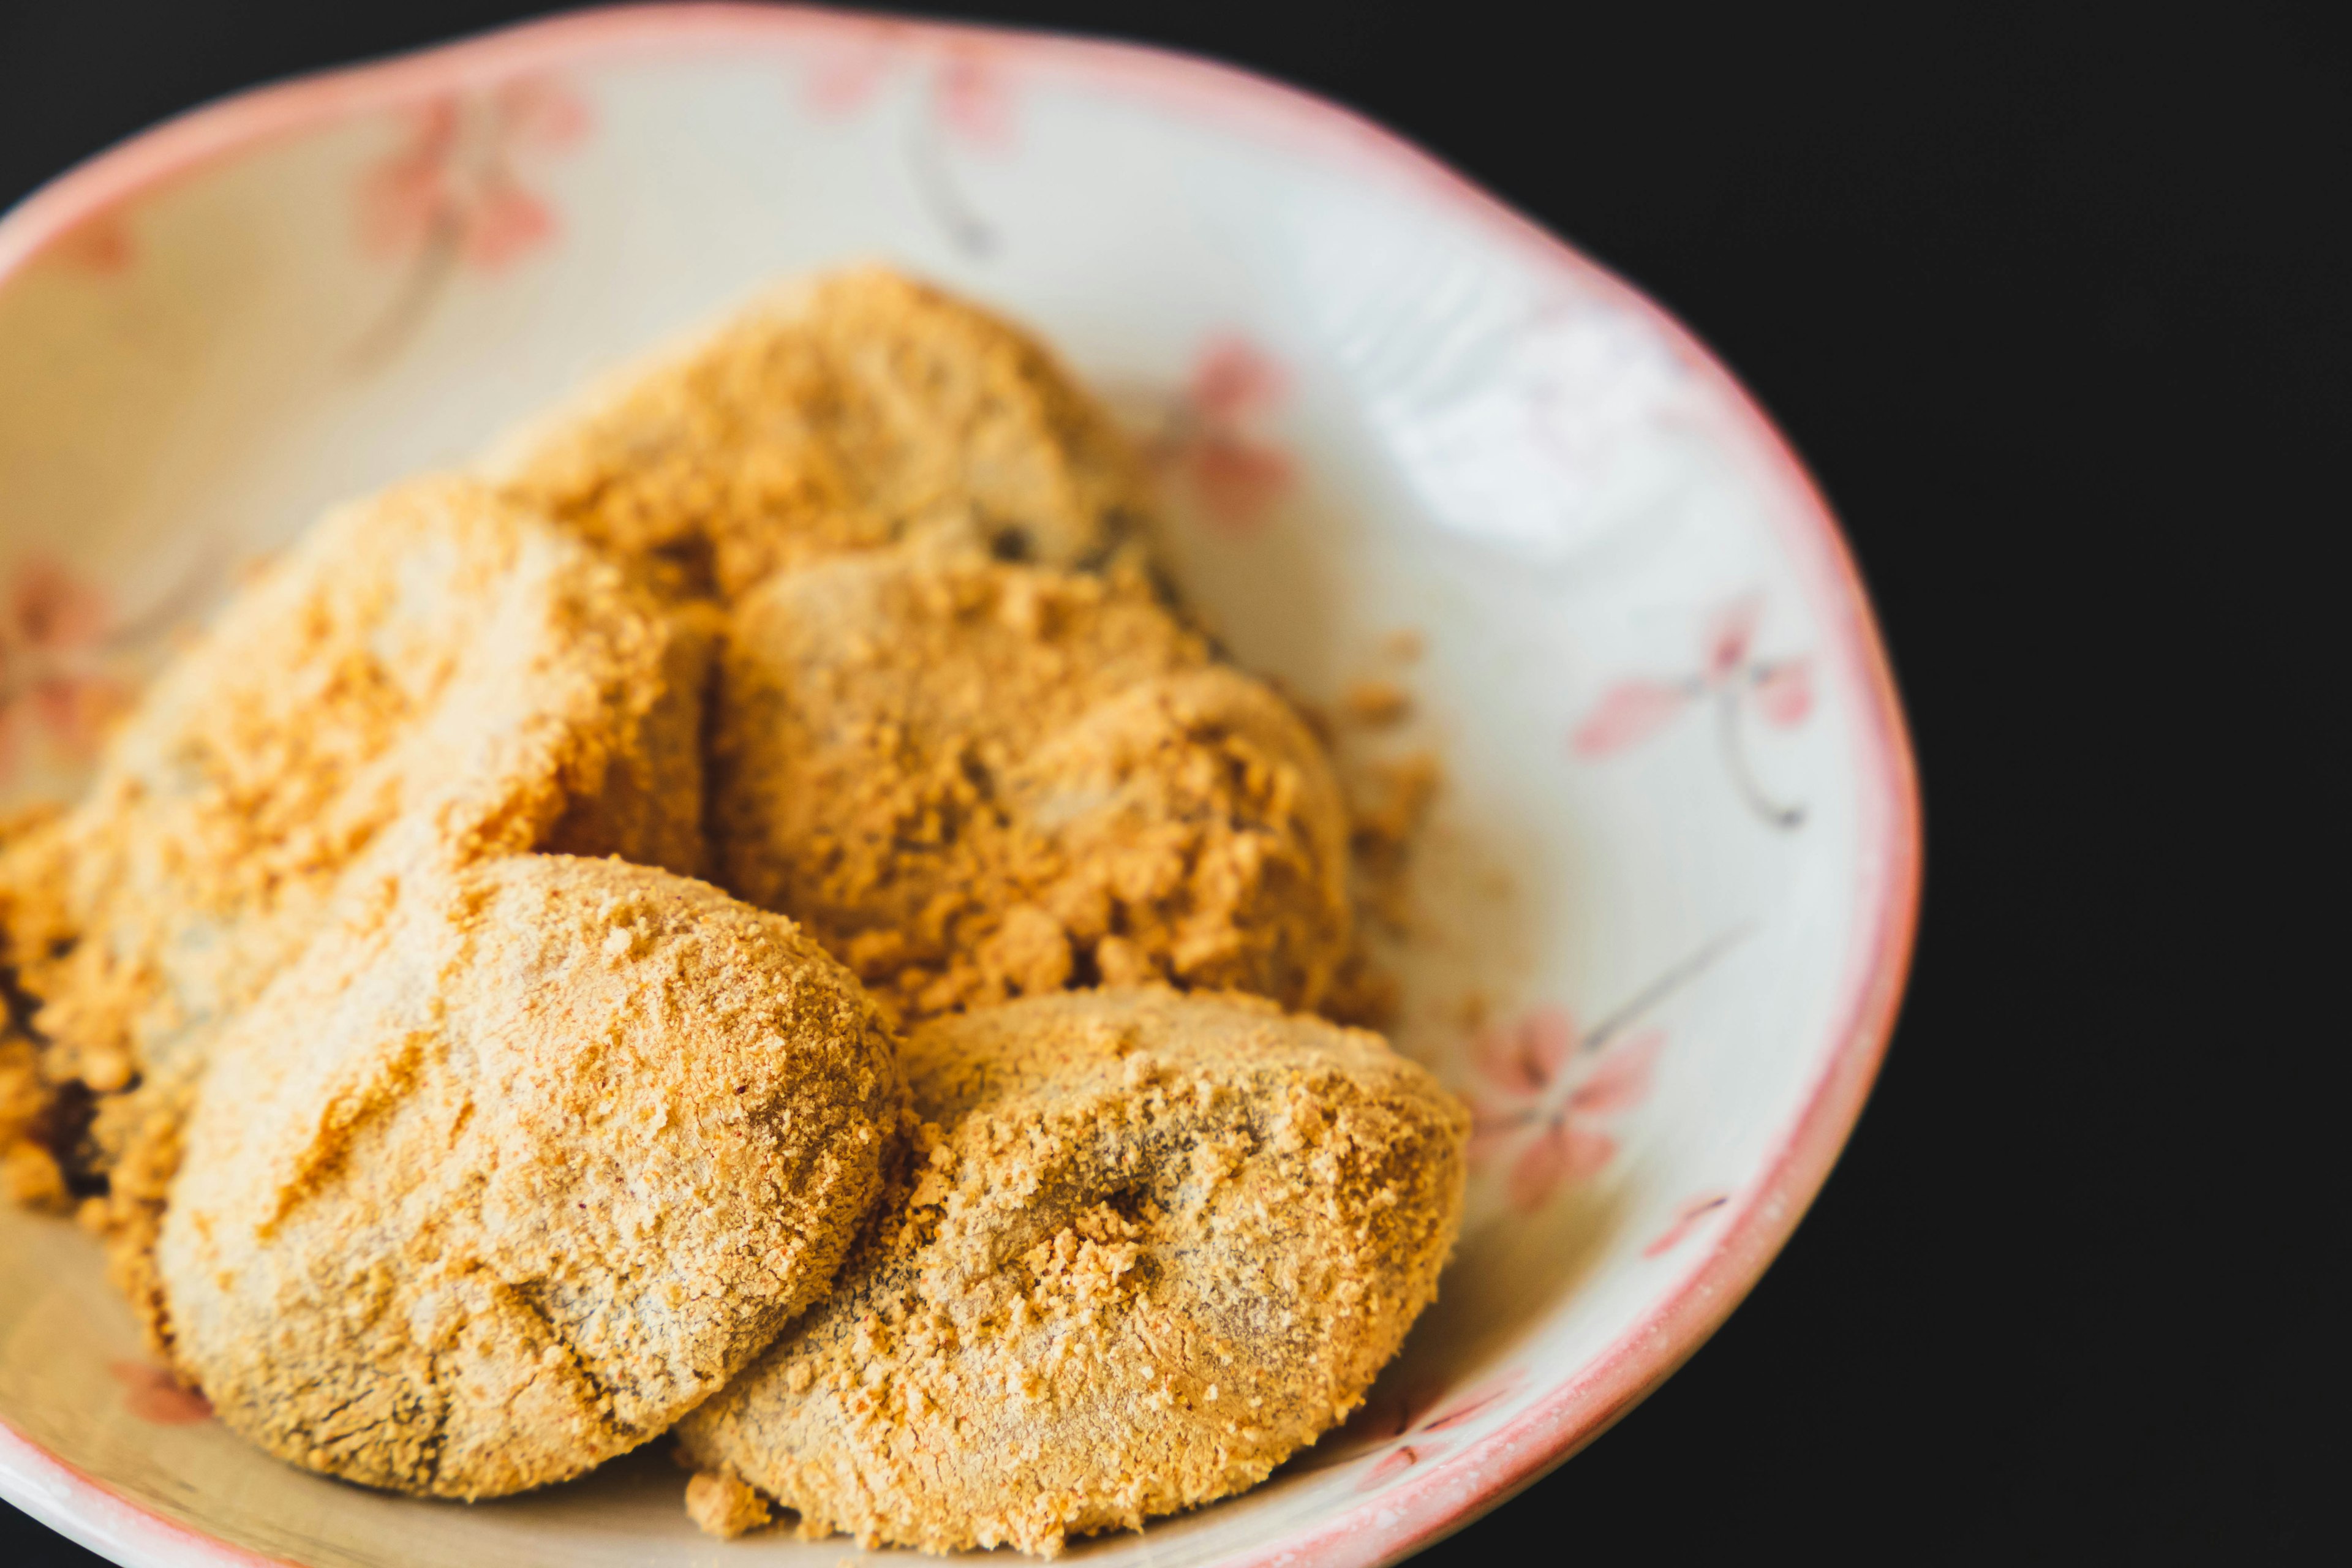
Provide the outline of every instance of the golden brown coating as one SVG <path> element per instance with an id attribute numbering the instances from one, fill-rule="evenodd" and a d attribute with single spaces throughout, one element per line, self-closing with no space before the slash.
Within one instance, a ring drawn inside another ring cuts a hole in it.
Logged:
<path id="1" fill-rule="evenodd" d="M 739 1369 L 826 1285 L 882 1184 L 883 1155 L 901 1107 L 891 1036 L 854 980 L 785 920 L 749 909 L 706 884 L 617 861 L 528 854 L 409 880 L 388 915 L 324 934 L 220 1039 L 193 1115 L 157 1250 L 175 1357 L 232 1427 L 280 1458 L 368 1485 L 471 1500 L 561 1480 L 655 1436 Z"/>
<path id="2" fill-rule="evenodd" d="M 34 1208 L 60 1209 L 68 1205 L 68 1188 L 61 1167 L 42 1139 L 52 1115 L 56 1094 L 39 1074 L 37 1046 L 31 1039 L 0 1025 L 0 1197 Z"/>
<path id="3" fill-rule="evenodd" d="M 773 578 L 735 607 L 714 701 L 711 825 L 719 879 L 742 897 L 797 917 L 907 1019 L 1097 981 L 1248 990 L 1304 1008 L 1318 1003 L 1349 946 L 1346 808 L 1319 743 L 1282 700 L 1249 677 L 1210 663 L 1208 650 L 1127 574 L 1104 578 L 992 563 L 943 563 L 901 554 L 840 561 Z"/>
<path id="4" fill-rule="evenodd" d="M 913 1034 L 903 1058 L 922 1127 L 904 1205 L 863 1237 L 834 1294 L 679 1429 L 687 1458 L 714 1476 L 748 1483 L 802 1514 L 802 1530 L 945 1551 L 1007 1543 L 1050 1555 L 1070 1536 L 1125 1526 L 1245 1489 L 1350 1412 L 1429 1300 L 1459 1225 L 1469 1113 L 1431 1077 L 1368 1034 L 1282 1013 L 1254 997 L 1183 995 L 1156 989 L 1045 996 L 929 1024 Z"/>
<path id="5" fill-rule="evenodd" d="M 504 440 L 485 467 L 520 499 L 634 559 L 680 589 L 734 596 L 782 567 L 902 542 L 1072 566 L 1100 560 L 1140 521 L 1149 508 L 1142 470 L 1109 420 L 1043 346 L 1013 326 L 967 303 L 886 270 L 866 269 L 826 276 L 775 290 L 692 346 L 619 376 Z"/>
<path id="6" fill-rule="evenodd" d="M 110 1188 L 84 1216 L 112 1240 L 117 1279 L 137 1302 L 152 1295 L 145 1247 L 176 1155 L 171 1134 L 214 1034 L 305 944 L 328 905 L 357 882 L 394 877 L 407 867 L 540 847 L 629 858 L 693 872 L 701 866 L 699 721 L 715 626 L 662 605 L 572 534 L 506 504 L 473 480 L 420 479 L 330 515 L 223 611 L 207 635 L 166 670 L 110 742 L 92 789 L 77 808 L 22 836 L 0 853 L 0 956 L 37 1002 L 44 1079 L 84 1082 L 99 1098 L 89 1140 Z"/>
<path id="7" fill-rule="evenodd" d="M 254 993 L 299 943 L 342 878 L 403 818 L 422 818 L 421 836 L 453 858 L 541 847 L 700 870 L 698 706 L 711 628 L 658 606 L 577 540 L 464 480 L 428 479 L 331 514 L 222 614 L 207 637 L 171 666 L 110 742 L 96 782 L 79 807 L 9 847 L 0 889 L 22 984 L 43 1003 L 37 1026 L 73 1052 L 78 1075 L 101 1093 L 185 1050 Z"/>
<path id="8" fill-rule="evenodd" d="M 685 1502 L 690 1519 L 706 1533 L 728 1540 L 768 1525 L 773 1519 L 772 1505 L 755 1489 L 728 1474 L 699 1471 L 688 1479 Z"/>

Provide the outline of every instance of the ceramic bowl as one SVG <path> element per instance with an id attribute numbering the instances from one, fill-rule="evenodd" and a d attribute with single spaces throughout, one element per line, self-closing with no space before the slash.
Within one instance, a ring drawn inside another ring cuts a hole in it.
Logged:
<path id="1" fill-rule="evenodd" d="M 1412 693 L 1409 723 L 1348 741 L 1355 761 L 1426 748 L 1446 780 L 1421 857 L 1398 1042 L 1475 1102 L 1479 1125 L 1467 1222 L 1438 1300 L 1358 1417 L 1248 1495 L 1075 1550 L 1107 1562 L 1364 1564 L 1393 1559 L 1508 1496 L 1601 1430 L 1687 1357 L 1757 1279 L 1826 1175 L 1872 1080 L 1906 971 L 1919 868 L 1913 768 L 1884 654 L 1837 528 L 1788 446 L 1706 350 L 1639 294 L 1407 144 L 1328 103 L 1231 68 L 1133 47 L 788 11 L 718 6 L 590 13 L 242 95 L 163 125 L 58 179 L 0 222 L 0 774 L 8 801 L 72 790 L 109 714 L 210 602 L 328 502 L 468 455 L 508 421 L 782 274 L 851 258 L 888 258 L 1033 322 L 1131 417 L 1166 486 L 1177 574 L 1243 660 L 1318 700 L 1375 678 Z M 78 1229 L 0 1211 L 0 1494 L 95 1549 L 133 1565 L 829 1564 L 847 1543 L 696 1536 L 667 1460 L 647 1454 L 546 1494 L 466 1508 L 374 1494 L 287 1468 L 243 1445 L 152 1368 Z"/>

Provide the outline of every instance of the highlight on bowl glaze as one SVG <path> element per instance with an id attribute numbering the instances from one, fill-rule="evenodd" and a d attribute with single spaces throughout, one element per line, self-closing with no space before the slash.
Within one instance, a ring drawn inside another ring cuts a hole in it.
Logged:
<path id="1" fill-rule="evenodd" d="M 109 717 L 226 588 L 329 502 L 467 456 L 502 424 L 781 274 L 849 259 L 887 258 L 1033 322 L 1121 405 L 1166 481 L 1176 573 L 1244 662 L 1325 699 L 1361 673 L 1402 675 L 1422 717 L 1391 745 L 1433 747 L 1447 778 L 1424 856 L 1397 1043 L 1464 1092 L 1477 1112 L 1470 1215 L 1441 1296 L 1359 1415 L 1248 1496 L 1075 1549 L 1087 1559 L 1353 1565 L 1391 1560 L 1489 1508 L 1591 1438 L 1691 1354 L 1759 1275 L 1827 1174 L 1876 1068 L 1906 967 L 1919 871 L 1913 768 L 1884 657 L 1833 521 L 1789 449 L 1713 358 L 1637 293 L 1405 144 L 1331 105 L 1231 68 L 1129 46 L 768 8 L 702 6 L 587 13 L 236 97 L 168 122 L 58 179 L 0 222 L 0 802 L 70 792 Z M 68 1223 L 0 1212 L 0 1496 L 131 1564 L 832 1564 L 845 1546 L 772 1533 L 721 1548 L 693 1534 L 667 1460 L 641 1455 L 550 1493 L 466 1509 L 376 1495 L 285 1468 L 236 1440 L 148 1363 L 89 1245 Z"/>

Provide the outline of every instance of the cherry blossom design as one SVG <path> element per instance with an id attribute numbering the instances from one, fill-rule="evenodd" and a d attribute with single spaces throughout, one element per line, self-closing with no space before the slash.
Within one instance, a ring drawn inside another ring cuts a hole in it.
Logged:
<path id="1" fill-rule="evenodd" d="M 873 100 L 891 68 L 900 57 L 892 40 L 902 30 L 898 25 L 879 21 L 860 39 L 813 50 L 813 64 L 804 80 L 804 102 L 814 114 L 825 121 L 845 118 L 858 112 Z"/>
<path id="2" fill-rule="evenodd" d="M 1654 981 L 1588 1031 L 1580 1031 L 1568 1010 L 1552 1005 L 1533 1008 L 1507 1026 L 1486 1031 L 1473 1045 L 1472 1058 L 1484 1082 L 1474 1094 L 1470 1158 L 1475 1166 L 1509 1155 L 1507 1191 L 1513 1205 L 1525 1214 L 1538 1211 L 1563 1184 L 1588 1180 L 1607 1167 L 1620 1147 L 1606 1125 L 1646 1099 L 1664 1035 L 1655 1028 L 1634 1029 L 1645 1015 L 1706 968 L 1749 929 L 1742 926 L 1717 939 Z"/>
<path id="3" fill-rule="evenodd" d="M 950 147 L 997 154 L 1010 150 L 1015 141 L 1014 99 L 1002 68 L 983 45 L 965 44 L 954 47 L 933 70 L 925 111 L 909 121 L 905 150 L 913 184 L 932 216 L 959 249 L 977 258 L 992 255 L 1001 244 L 998 231 L 965 194 L 950 154 Z"/>
<path id="4" fill-rule="evenodd" d="M 125 215 L 118 208 L 100 211 L 82 220 L 52 242 L 48 254 L 68 268 L 99 278 L 117 276 L 130 269 L 138 254 Z"/>
<path id="5" fill-rule="evenodd" d="M 1161 427 L 1146 444 L 1155 465 L 1192 494 L 1207 521 L 1231 534 L 1243 537 L 1261 528 L 1274 506 L 1294 487 L 1297 468 L 1287 452 L 1255 433 L 1260 425 L 1285 399 L 1288 379 L 1280 363 L 1238 333 L 1221 333 L 1208 340 L 1198 355 L 1183 392 L 1163 415 Z"/>
<path id="6" fill-rule="evenodd" d="M 964 193 L 950 152 L 1001 156 L 1018 142 L 1017 99 L 1003 51 L 984 40 L 962 39 L 950 45 L 932 60 L 917 111 L 907 124 L 904 149 L 910 182 L 925 207 L 957 248 L 976 258 L 992 255 L 1001 241 L 997 230 Z M 863 44 L 831 52 L 819 61 L 807 81 L 806 102 L 820 118 L 841 118 L 859 111 L 875 99 L 902 52 L 892 47 L 892 29 L 885 26 Z"/>
<path id="7" fill-rule="evenodd" d="M 1678 679 L 1664 681 L 1638 678 L 1622 681 L 1606 692 L 1571 735 L 1571 746 L 1578 754 L 1590 758 L 1606 757 L 1640 742 L 1695 703 L 1708 703 L 1714 710 L 1717 744 L 1727 770 L 1746 805 L 1769 826 L 1787 831 L 1801 826 L 1806 815 L 1802 805 L 1776 803 L 1756 779 L 1743 740 L 1742 715 L 1751 705 L 1769 725 L 1786 730 L 1801 724 L 1812 710 L 1813 698 L 1810 660 L 1804 655 L 1767 660 L 1752 652 L 1762 608 L 1760 596 L 1750 595 L 1721 607 L 1709 620 L 1701 668 Z"/>
<path id="8" fill-rule="evenodd" d="M 1717 1192 L 1694 1198 L 1681 1206 L 1669 1226 L 1643 1247 L 1642 1257 L 1654 1259 L 1672 1250 L 1697 1228 L 1710 1214 L 1725 1207 L 1729 1203 L 1729 1194 Z"/>
<path id="9" fill-rule="evenodd" d="M 0 585 L 0 789 L 9 784 L 36 749 L 71 766 L 86 763 L 95 756 L 107 727 L 130 704 L 136 677 L 159 642 L 192 615 L 225 564 L 221 557 L 206 554 L 152 605 L 129 616 L 119 616 L 105 592 L 45 554 L 16 561 Z"/>
<path id="10" fill-rule="evenodd" d="M 1525 1369 L 1513 1368 L 1486 1380 L 1448 1400 L 1445 1388 L 1427 1384 L 1375 1387 L 1367 1402 L 1345 1426 L 1328 1436 L 1286 1468 L 1291 1474 L 1313 1473 L 1360 1460 L 1379 1451 L 1380 1457 L 1357 1480 L 1354 1490 L 1370 1491 L 1386 1486 L 1399 1475 L 1444 1453 L 1453 1442 L 1452 1433 L 1496 1407 L 1526 1381 Z"/>
<path id="11" fill-rule="evenodd" d="M 215 1412 L 203 1395 L 180 1384 L 167 1371 L 143 1363 L 118 1360 L 109 1364 L 109 1372 L 124 1388 L 124 1407 L 136 1418 L 159 1426 L 195 1425 L 210 1419 Z"/>
<path id="12" fill-rule="evenodd" d="M 463 268 L 495 274 L 551 242 L 560 227 L 556 211 L 523 180 L 526 166 L 577 145 L 591 127 L 591 112 L 583 99 L 544 77 L 523 77 L 478 91 L 444 94 L 410 110 L 400 146 L 365 170 L 356 194 L 362 245 L 371 253 L 405 264 L 402 290 L 359 346 L 362 360 L 380 359 L 405 341 L 455 271 Z"/>
<path id="13" fill-rule="evenodd" d="M 93 754 L 106 721 L 127 702 L 128 689 L 105 669 L 111 615 L 103 594 L 47 557 L 20 561 L 0 595 L 0 785 L 13 780 L 29 742 L 41 739 L 75 762 Z"/>
<path id="14" fill-rule="evenodd" d="M 931 91 L 931 111 L 940 127 L 957 143 L 974 150 L 1009 152 L 1016 142 L 1015 99 L 1001 62 L 986 46 L 967 41 L 953 47 L 935 71 Z"/>
<path id="15" fill-rule="evenodd" d="M 1512 1026 L 1482 1043 L 1477 1065 L 1499 1091 L 1482 1108 L 1473 1128 L 1473 1162 L 1490 1158 L 1495 1147 L 1533 1128 L 1511 1165 L 1507 1186 L 1513 1204 L 1524 1211 L 1538 1210 L 1561 1183 L 1580 1182 L 1599 1173 L 1615 1155 L 1618 1145 L 1601 1124 L 1647 1098 L 1654 1061 L 1664 1040 L 1659 1030 L 1643 1031 L 1605 1050 L 1598 1047 L 1582 1072 L 1568 1072 L 1580 1046 L 1573 1021 L 1562 1008 L 1546 1007 L 1531 1011 Z"/>

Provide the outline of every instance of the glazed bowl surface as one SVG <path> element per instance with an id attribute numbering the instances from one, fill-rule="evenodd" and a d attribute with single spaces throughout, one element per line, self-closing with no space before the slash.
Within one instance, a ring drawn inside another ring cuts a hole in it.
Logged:
<path id="1" fill-rule="evenodd" d="M 1410 931 L 1382 938 L 1405 983 L 1396 1042 L 1469 1098 L 1479 1118 L 1467 1219 L 1440 1298 L 1356 1418 L 1246 1496 L 1072 1550 L 1105 1562 L 1362 1564 L 1394 1559 L 1506 1498 L 1599 1432 L 1687 1357 L 1755 1282 L 1823 1180 L 1866 1095 L 1901 991 L 1916 909 L 1919 849 L 1913 765 L 1883 651 L 1834 521 L 1786 443 L 1693 337 L 1625 285 L 1411 147 L 1332 105 L 1231 68 L 1133 47 L 769 8 L 710 6 L 592 12 L 241 95 L 164 124 L 61 177 L 0 221 L 0 803 L 70 794 L 111 713 L 248 568 L 328 504 L 419 469 L 463 464 L 501 426 L 783 273 L 883 259 L 968 293 L 1039 329 L 1129 418 L 1167 490 L 1173 573 L 1242 660 L 1320 704 L 1370 679 L 1411 692 L 1408 722 L 1347 740 L 1354 767 L 1428 752 L 1444 779 L 1415 864 Z M 97 1550 L 142 1567 L 278 1562 L 342 1568 L 835 1563 L 847 1542 L 697 1536 L 667 1460 L 646 1453 L 549 1493 L 467 1508 L 376 1495 L 287 1468 L 243 1445 L 151 1365 L 89 1241 L 68 1222 L 0 1209 L 0 1494 Z"/>

